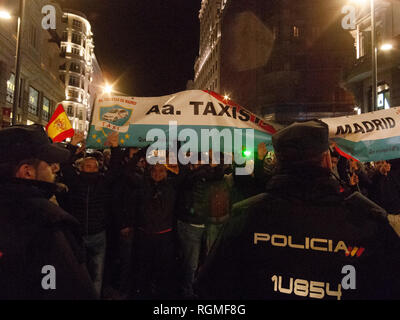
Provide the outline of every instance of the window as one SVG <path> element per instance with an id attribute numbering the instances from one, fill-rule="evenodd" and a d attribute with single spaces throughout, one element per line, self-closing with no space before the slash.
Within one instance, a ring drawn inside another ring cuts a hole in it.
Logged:
<path id="1" fill-rule="evenodd" d="M 15 76 L 12 72 L 8 81 L 7 79 L 7 94 L 6 101 L 10 103 L 13 103 L 14 92 L 15 88 Z"/>
<path id="2" fill-rule="evenodd" d="M 68 41 L 68 32 L 67 31 L 63 31 L 62 40 L 63 41 Z"/>
<path id="3" fill-rule="evenodd" d="M 42 114 L 42 119 L 47 121 L 49 120 L 50 108 L 50 100 L 45 97 L 43 97 Z"/>
<path id="4" fill-rule="evenodd" d="M 73 105 L 68 105 L 67 110 L 67 115 L 69 116 L 73 116 L 74 114 L 74 112 Z"/>
<path id="5" fill-rule="evenodd" d="M 297 38 L 299 37 L 300 33 L 300 31 L 299 27 L 295 26 L 293 26 L 293 36 Z"/>
<path id="6" fill-rule="evenodd" d="M 73 19 L 73 21 L 72 25 L 77 28 L 80 29 L 82 28 L 82 22 L 79 20 Z"/>
<path id="7" fill-rule="evenodd" d="M 73 63 L 71 63 L 70 66 L 70 71 L 77 72 L 75 73 L 79 73 L 81 72 L 81 68 L 79 64 Z"/>
<path id="8" fill-rule="evenodd" d="M 383 85 L 378 85 L 377 102 L 377 108 L 378 110 L 385 109 L 389 109 L 390 107 L 390 89 L 388 85 L 386 84 L 381 84 Z"/>
<path id="9" fill-rule="evenodd" d="M 34 115 L 37 115 L 38 113 L 38 112 L 39 92 L 33 88 L 31 87 L 29 87 L 29 97 L 28 108 L 28 112 Z"/>
<path id="10" fill-rule="evenodd" d="M 81 35 L 80 35 L 76 33 L 72 33 L 72 37 L 71 41 L 76 44 L 81 45 Z"/>
<path id="11" fill-rule="evenodd" d="M 360 58 L 366 55 L 369 55 L 371 51 L 371 32 L 369 31 L 362 31 L 358 33 L 357 53 L 357 58 Z"/>
<path id="12" fill-rule="evenodd" d="M 79 110 L 79 114 L 78 118 L 79 120 L 83 120 L 83 111 L 81 110 Z"/>
<path id="13" fill-rule="evenodd" d="M 70 76 L 69 81 L 69 85 L 77 87 L 81 86 L 80 85 L 79 78 L 78 78 L 74 76 Z"/>
<path id="14" fill-rule="evenodd" d="M 77 91 L 73 90 L 69 90 L 68 93 L 69 98 L 76 98 L 76 100 L 79 96 L 79 93 Z"/>
<path id="15" fill-rule="evenodd" d="M 74 48 L 73 46 L 72 50 L 72 54 L 76 55 L 80 55 L 80 50 L 78 48 Z"/>

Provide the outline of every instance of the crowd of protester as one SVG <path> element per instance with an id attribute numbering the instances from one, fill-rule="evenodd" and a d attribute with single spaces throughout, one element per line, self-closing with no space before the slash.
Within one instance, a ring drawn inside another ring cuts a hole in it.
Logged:
<path id="1" fill-rule="evenodd" d="M 102 151 L 85 150 L 82 134 L 77 134 L 66 147 L 71 153 L 70 161 L 62 165 L 58 175 L 58 182 L 66 187 L 56 197 L 58 204 L 79 220 L 87 254 L 87 266 L 99 297 L 106 299 L 152 299 L 197 298 L 193 285 L 198 271 L 205 260 L 225 221 L 229 218 L 232 205 L 254 195 L 264 192 L 265 186 L 275 169 L 274 154 L 267 150 L 265 144 L 260 144 L 254 155 L 254 172 L 249 175 L 234 175 L 234 164 L 212 164 L 212 156 L 209 163 L 181 165 L 163 164 L 150 165 L 146 155 L 146 148 L 119 148 L 117 135 L 111 135 L 107 142 L 109 148 Z M 400 213 L 400 164 L 399 160 L 364 163 L 341 156 L 331 147 L 332 175 L 338 182 L 341 192 L 349 195 L 355 191 L 359 191 L 393 214 Z"/>
<path id="2" fill-rule="evenodd" d="M 59 165 L 51 165 L 51 170 L 56 173 L 57 190 L 50 200 L 70 214 L 78 221 L 79 232 L 82 237 L 87 269 L 94 286 L 96 296 L 101 299 L 196 299 L 195 280 L 220 232 L 223 225 L 229 218 L 234 204 L 265 191 L 265 187 L 277 168 L 273 152 L 269 152 L 264 143 L 260 144 L 251 159 L 254 170 L 248 175 L 235 175 L 237 164 L 224 163 L 224 154 L 207 153 L 209 163 L 174 164 L 169 160 L 173 155 L 166 154 L 167 163 L 150 165 L 146 148 L 122 147 L 118 145 L 118 133 L 108 135 L 104 151 L 85 149 L 83 134 L 76 133 L 70 142 L 63 144 L 63 148 L 69 151 L 69 160 Z M 341 156 L 332 146 L 330 150 L 332 162 L 332 176 L 337 180 L 338 190 L 345 196 L 358 191 L 378 204 L 391 214 L 397 215 L 400 211 L 400 160 L 364 163 Z M 211 159 L 217 155 L 221 156 L 218 164 L 213 164 Z"/>
<path id="3" fill-rule="evenodd" d="M 389 160 L 387 161 L 365 162 L 363 163 L 352 158 L 348 158 L 339 155 L 337 151 L 331 152 L 333 166 L 333 174 L 335 178 L 339 180 L 343 188 L 343 192 L 350 193 L 357 191 L 372 200 L 388 212 L 394 214 L 400 213 L 400 159 Z"/>
<path id="4" fill-rule="evenodd" d="M 77 133 L 65 147 L 70 151 L 71 157 L 66 163 L 62 164 L 57 174 L 57 182 L 61 190 L 56 196 L 56 203 L 79 221 L 86 251 L 88 270 L 94 284 L 98 297 L 105 299 L 152 299 L 197 298 L 193 286 L 197 272 L 206 258 L 224 223 L 229 217 L 231 208 L 233 204 L 263 191 L 267 177 L 270 172 L 263 167 L 263 161 L 267 153 L 266 145 L 260 145 L 255 155 L 253 173 L 249 175 L 234 175 L 232 164 L 223 164 L 224 155 L 220 154 L 220 164 L 212 164 L 212 150 L 208 154 L 210 164 L 171 164 L 167 154 L 167 163 L 151 165 L 146 156 L 147 148 L 119 148 L 117 134 L 110 135 L 106 143 L 109 147 L 102 151 L 85 150 L 83 135 Z"/>

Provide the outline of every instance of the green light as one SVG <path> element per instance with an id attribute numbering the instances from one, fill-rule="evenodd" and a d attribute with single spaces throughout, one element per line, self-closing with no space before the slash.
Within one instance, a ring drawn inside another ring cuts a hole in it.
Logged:
<path id="1" fill-rule="evenodd" d="M 249 157 L 251 155 L 251 151 L 246 150 L 245 149 L 243 153 L 245 157 Z"/>

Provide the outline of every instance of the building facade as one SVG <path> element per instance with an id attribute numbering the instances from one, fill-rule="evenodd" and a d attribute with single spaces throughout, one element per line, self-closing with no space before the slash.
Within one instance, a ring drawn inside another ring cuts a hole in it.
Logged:
<path id="1" fill-rule="evenodd" d="M 21 89 L 17 120 L 18 124 L 27 124 L 38 123 L 46 126 L 58 103 L 62 102 L 75 130 L 87 133 L 90 118 L 90 113 L 93 100 L 100 91 L 103 82 L 101 69 L 94 53 L 93 33 L 89 22 L 82 13 L 70 10 L 64 10 L 55 2 L 43 0 L 32 0 L 26 2 L 21 45 Z M 1 127 L 9 126 L 11 122 L 15 84 L 15 59 L 17 31 L 16 17 L 10 20 L 0 20 L 0 105 Z M 41 11 L 43 6 L 51 4 L 56 10 L 56 30 L 46 30 L 42 28 L 42 20 L 44 16 Z M 17 11 L 18 2 L 7 2 L 8 9 Z"/>
<path id="2" fill-rule="evenodd" d="M 377 59 L 377 110 L 386 109 L 395 106 L 400 106 L 400 32 L 400 1 L 379 0 L 375 2 L 376 35 Z M 372 111 L 372 66 L 371 19 L 371 11 L 368 3 L 364 3 L 363 6 L 355 6 L 356 14 L 356 19 L 355 28 L 349 32 L 354 40 L 356 62 L 347 70 L 346 77 L 346 85 L 354 94 L 357 104 L 363 112 L 367 112 Z M 381 49 L 383 44 L 388 44 L 392 45 L 392 49 L 387 51 Z"/>
<path id="3" fill-rule="evenodd" d="M 60 63 L 60 34 L 55 30 L 46 30 L 42 28 L 42 20 L 44 16 L 41 12 L 43 6 L 50 4 L 56 8 L 57 25 L 61 25 L 61 8 L 55 3 L 43 0 L 26 1 L 24 21 L 22 30 L 21 51 L 21 83 L 20 98 L 17 119 L 17 123 L 26 124 L 38 123 L 46 125 L 57 103 L 64 99 L 65 90 L 64 85 L 59 78 L 58 71 Z M 11 124 L 12 109 L 15 85 L 15 64 L 17 29 L 17 21 L 16 16 L 9 20 L 0 20 L 0 105 L 1 127 L 5 127 Z"/>
<path id="4" fill-rule="evenodd" d="M 200 39 L 199 54 L 194 67 L 195 74 L 193 84 L 193 88 L 212 90 L 224 95 L 267 119 L 285 122 L 302 119 L 327 117 L 354 114 L 354 100 L 352 92 L 344 86 L 344 71 L 354 61 L 354 49 L 353 40 L 349 33 L 341 27 L 343 1 L 337 0 L 316 1 L 276 0 L 265 1 L 253 0 L 242 1 L 222 0 L 202 0 L 199 17 L 200 21 Z"/>
<path id="5" fill-rule="evenodd" d="M 228 0 L 203 0 L 201 3 L 201 8 L 199 13 L 200 27 L 199 56 L 196 59 L 194 67 L 194 80 L 188 86 L 198 89 L 204 89 L 220 93 L 220 65 L 221 61 L 220 54 L 221 45 L 220 41 L 221 37 L 221 23 L 222 11 L 223 11 Z"/>
<path id="6" fill-rule="evenodd" d="M 62 17 L 64 28 L 61 44 L 61 55 L 64 61 L 60 66 L 60 79 L 65 85 L 65 96 L 64 105 L 69 118 L 70 118 L 73 128 L 79 131 L 87 133 L 89 125 L 91 108 L 93 99 L 96 94 L 96 87 L 91 84 L 95 77 L 96 82 L 102 82 L 101 70 L 94 53 L 94 48 L 93 33 L 89 22 L 83 13 L 71 10 L 65 10 Z"/>

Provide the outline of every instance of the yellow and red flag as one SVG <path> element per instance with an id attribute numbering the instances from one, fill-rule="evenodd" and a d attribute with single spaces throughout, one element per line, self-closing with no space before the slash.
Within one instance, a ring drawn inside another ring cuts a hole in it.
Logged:
<path id="1" fill-rule="evenodd" d="M 64 140 L 69 137 L 71 137 L 74 135 L 74 131 L 62 104 L 59 104 L 54 112 L 47 125 L 46 130 L 49 137 L 55 142 L 60 142 Z"/>

